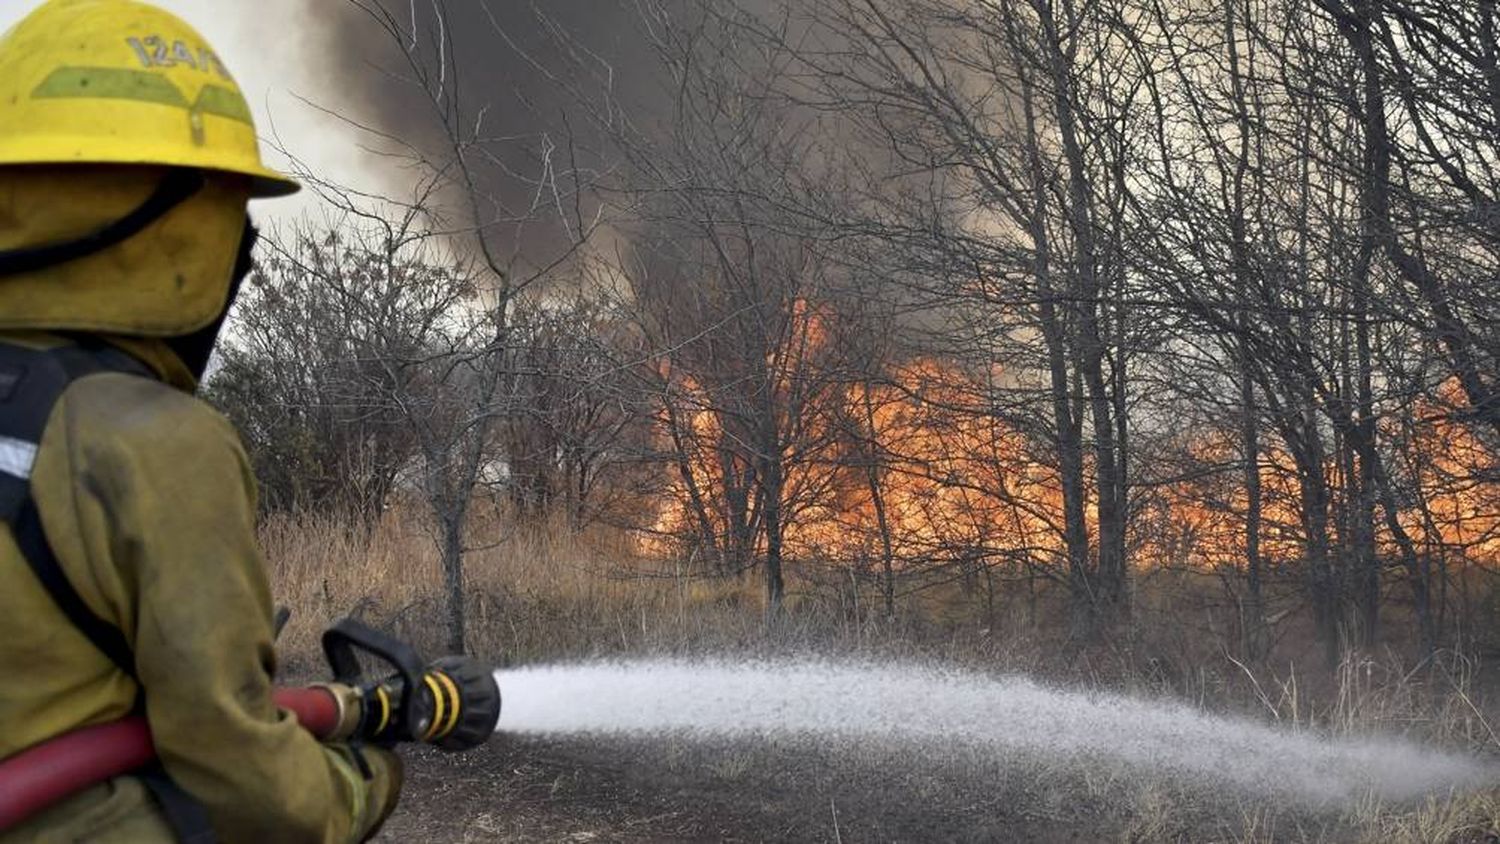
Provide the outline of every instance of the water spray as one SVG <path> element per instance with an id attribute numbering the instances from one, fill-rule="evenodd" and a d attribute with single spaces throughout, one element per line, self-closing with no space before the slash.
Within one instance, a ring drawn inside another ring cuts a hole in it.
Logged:
<path id="1" fill-rule="evenodd" d="M 483 744 L 493 735 L 500 715 L 501 698 L 494 673 L 471 658 L 455 655 L 424 663 L 411 645 L 347 618 L 326 631 L 321 642 L 335 679 L 304 687 L 281 687 L 272 692 L 275 705 L 289 712 L 320 741 L 387 746 L 414 741 L 457 753 Z M 133 717 L 71 732 L 0 762 L 0 833 L 61 800 L 93 785 L 139 770 L 157 758 L 149 727 L 144 717 Z M 386 666 L 373 677 L 366 676 L 361 657 Z"/>
<path id="2" fill-rule="evenodd" d="M 1051 767 L 1161 774 L 1183 783 L 1227 793 L 1262 795 L 1292 804 L 1318 806 L 1342 804 L 1368 797 L 1401 802 L 1428 794 L 1487 787 L 1500 779 L 1500 769 L 1490 760 L 1425 746 L 1412 740 L 1380 735 L 1333 735 L 1209 713 L 1186 704 L 1098 691 L 1050 687 L 1019 676 L 995 675 L 932 664 L 838 659 L 641 659 L 511 667 L 498 673 L 508 699 L 500 730 L 515 737 L 766 743 L 772 741 L 832 752 L 882 750 L 896 753 L 911 766 L 962 757 L 982 762 L 983 769 L 1040 761 Z"/>

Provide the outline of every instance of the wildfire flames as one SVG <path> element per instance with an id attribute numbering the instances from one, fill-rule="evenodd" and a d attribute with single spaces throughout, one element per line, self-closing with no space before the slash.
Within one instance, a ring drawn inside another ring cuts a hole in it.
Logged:
<path id="1" fill-rule="evenodd" d="M 1047 443 L 973 407 L 986 386 L 957 367 L 924 358 L 874 381 L 839 386 L 811 417 L 795 423 L 820 429 L 799 438 L 813 447 L 787 446 L 784 458 L 785 553 L 787 558 L 865 564 L 888 560 L 898 569 L 935 561 L 1059 565 L 1067 558 L 1062 540 L 1063 504 L 1059 473 L 1047 457 Z M 1175 463 L 1193 468 L 1163 482 L 1145 466 L 1135 476 L 1152 480 L 1133 491 L 1131 558 L 1134 567 L 1243 568 L 1247 555 L 1249 499 L 1240 447 L 1231 433 L 1201 433 L 1179 446 Z M 1400 445 L 1391 470 L 1408 492 L 1400 502 L 1399 522 L 1429 558 L 1457 564 L 1500 564 L 1500 494 L 1476 478 L 1476 467 L 1495 467 L 1496 456 L 1438 406 L 1421 407 L 1404 430 L 1380 430 L 1384 441 Z M 654 531 L 660 536 L 701 536 L 705 526 L 720 538 L 734 531 L 725 503 L 745 484 L 748 462 L 743 441 L 729 433 L 711 398 L 687 376 L 672 378 L 692 410 L 676 421 L 686 458 Z M 1258 461 L 1261 492 L 1260 555 L 1267 567 L 1296 563 L 1304 554 L 1301 501 L 1294 461 L 1284 450 L 1262 443 Z M 1376 543 L 1383 553 L 1397 553 L 1390 532 L 1376 516 Z M 1340 489 L 1340 467 L 1331 459 L 1325 469 L 1330 490 Z M 1336 542 L 1342 526 L 1336 500 L 1328 529 Z M 764 552 L 763 534 L 746 550 Z M 1091 497 L 1088 516 L 1092 534 L 1096 514 Z"/>

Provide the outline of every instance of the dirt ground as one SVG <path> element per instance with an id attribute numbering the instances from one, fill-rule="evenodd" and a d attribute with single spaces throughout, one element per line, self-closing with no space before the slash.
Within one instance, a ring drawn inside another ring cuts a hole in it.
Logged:
<path id="1" fill-rule="evenodd" d="M 832 758 L 807 748 L 711 746 L 669 741 L 646 745 L 612 742 L 517 740 L 502 737 L 469 754 L 449 755 L 427 750 L 407 751 L 408 780 L 401 807 L 377 840 L 388 842 L 713 842 L 997 841 L 1202 840 L 1231 838 L 1202 819 L 1143 817 L 1138 795 L 1126 804 L 1111 801 L 1109 791 L 1129 791 L 1133 785 L 1114 780 L 1092 784 L 1048 774 L 1033 778 L 1003 771 L 979 772 L 964 763 L 904 763 L 900 754 L 880 753 Z M 1097 799 L 1077 799 L 1090 788 L 1097 789 Z"/>

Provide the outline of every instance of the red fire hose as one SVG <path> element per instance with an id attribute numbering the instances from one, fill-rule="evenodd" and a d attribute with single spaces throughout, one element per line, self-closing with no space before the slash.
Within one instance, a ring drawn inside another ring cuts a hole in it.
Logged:
<path id="1" fill-rule="evenodd" d="M 157 757 L 150 730 L 144 718 L 134 717 L 85 728 L 52 740 L 0 762 L 0 831 L 9 829 L 54 803 L 87 787 L 138 770 Z M 273 700 L 279 708 L 289 711 L 305 729 L 320 738 L 330 738 L 340 724 L 340 705 L 332 691 L 323 687 L 281 688 L 274 691 Z"/>
<path id="2" fill-rule="evenodd" d="M 273 690 L 273 702 L 321 742 L 366 741 L 386 746 L 404 742 L 422 742 L 451 752 L 479 747 L 495 733 L 502 700 L 492 669 L 464 655 L 444 657 L 424 666 L 412 647 L 349 618 L 326 630 L 322 641 L 336 679 L 328 684 Z M 139 770 L 156 758 L 153 738 L 146 720 L 137 716 L 64 734 L 0 762 L 0 834 L 5 832 L 58 801 L 98 783 Z M 386 662 L 395 673 L 367 681 L 359 656 Z"/>

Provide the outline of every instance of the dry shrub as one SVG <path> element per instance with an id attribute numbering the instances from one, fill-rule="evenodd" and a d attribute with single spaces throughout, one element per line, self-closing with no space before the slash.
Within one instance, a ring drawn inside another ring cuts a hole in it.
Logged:
<path id="1" fill-rule="evenodd" d="M 601 527 L 575 533 L 559 520 L 518 520 L 500 507 L 489 507 L 471 518 L 465 566 L 470 651 L 501 664 L 613 654 L 814 648 L 940 659 L 1038 675 L 1061 681 L 1187 699 L 1207 707 L 1247 712 L 1295 727 L 1416 733 L 1447 745 L 1500 751 L 1485 702 L 1489 674 L 1472 655 L 1449 650 L 1416 664 L 1394 651 L 1348 653 L 1335 672 L 1321 669 L 1296 615 L 1282 619 L 1275 659 L 1250 660 L 1238 650 L 1237 631 L 1212 573 L 1164 570 L 1140 573 L 1128 629 L 1096 641 L 1079 641 L 1067 627 L 1067 594 L 1052 582 L 1004 583 L 994 590 L 959 581 L 901 595 L 892 614 L 886 614 L 879 580 L 813 564 L 790 566 L 785 614 L 768 621 L 758 572 L 713 577 L 690 571 L 682 561 L 643 558 L 630 535 Z M 442 578 L 431 530 L 420 506 L 393 506 L 369 529 L 326 518 L 270 516 L 260 532 L 277 599 L 294 611 L 279 646 L 288 665 L 316 668 L 319 632 L 338 617 L 355 614 L 435 653 L 442 641 Z"/>
<path id="2" fill-rule="evenodd" d="M 1010 589 L 1000 598 L 960 583 L 903 596 L 893 616 L 886 615 L 879 584 L 830 569 L 791 571 L 785 613 L 773 622 L 764 617 L 761 581 L 753 574 L 706 578 L 670 561 L 642 559 L 627 536 L 600 529 L 576 533 L 553 521 L 519 523 L 498 509 L 472 518 L 466 563 L 470 651 L 501 664 L 619 654 L 818 649 L 940 659 L 984 668 L 1024 672 L 1066 682 L 1190 700 L 1208 709 L 1244 713 L 1289 727 L 1341 734 L 1392 734 L 1471 753 L 1500 755 L 1485 671 L 1472 655 L 1447 650 L 1416 665 L 1392 653 L 1350 653 L 1332 673 L 1292 646 L 1299 658 L 1250 662 L 1234 655 L 1234 627 L 1212 601 L 1214 578 L 1200 573 L 1160 572 L 1139 578 L 1130 631 L 1100 644 L 1071 641 L 1066 630 L 1066 596 L 1057 588 Z M 430 529 L 417 507 L 394 507 L 368 531 L 326 519 L 271 517 L 260 528 L 277 599 L 294 611 L 279 645 L 288 673 L 302 677 L 322 673 L 317 634 L 337 617 L 354 614 L 436 654 L 443 640 L 441 574 Z M 1147 788 L 1118 808 L 1131 822 L 1119 832 L 1123 840 L 1199 840 L 1212 823 L 1217 840 L 1499 841 L 1500 794 L 1438 796 L 1412 807 L 1364 803 L 1336 817 L 1306 817 L 1291 809 L 1256 803 L 1236 807 L 1180 805 Z M 1292 625 L 1282 640 L 1303 635 Z"/>
<path id="3" fill-rule="evenodd" d="M 691 578 L 671 569 L 658 569 L 637 560 L 629 542 L 603 529 L 579 534 L 551 522 L 515 524 L 502 515 L 483 515 L 471 520 L 465 566 L 470 651 L 500 663 L 640 650 L 674 649 L 686 642 L 713 640 L 725 646 L 754 635 L 761 616 L 758 584 L 748 579 Z M 427 652 L 436 652 L 443 639 L 442 574 L 428 522 L 416 507 L 393 507 L 369 530 L 322 517 L 270 516 L 260 529 L 277 601 L 292 610 L 292 618 L 278 643 L 285 664 L 297 671 L 316 667 L 319 632 L 339 617 L 352 614 L 411 641 Z"/>

